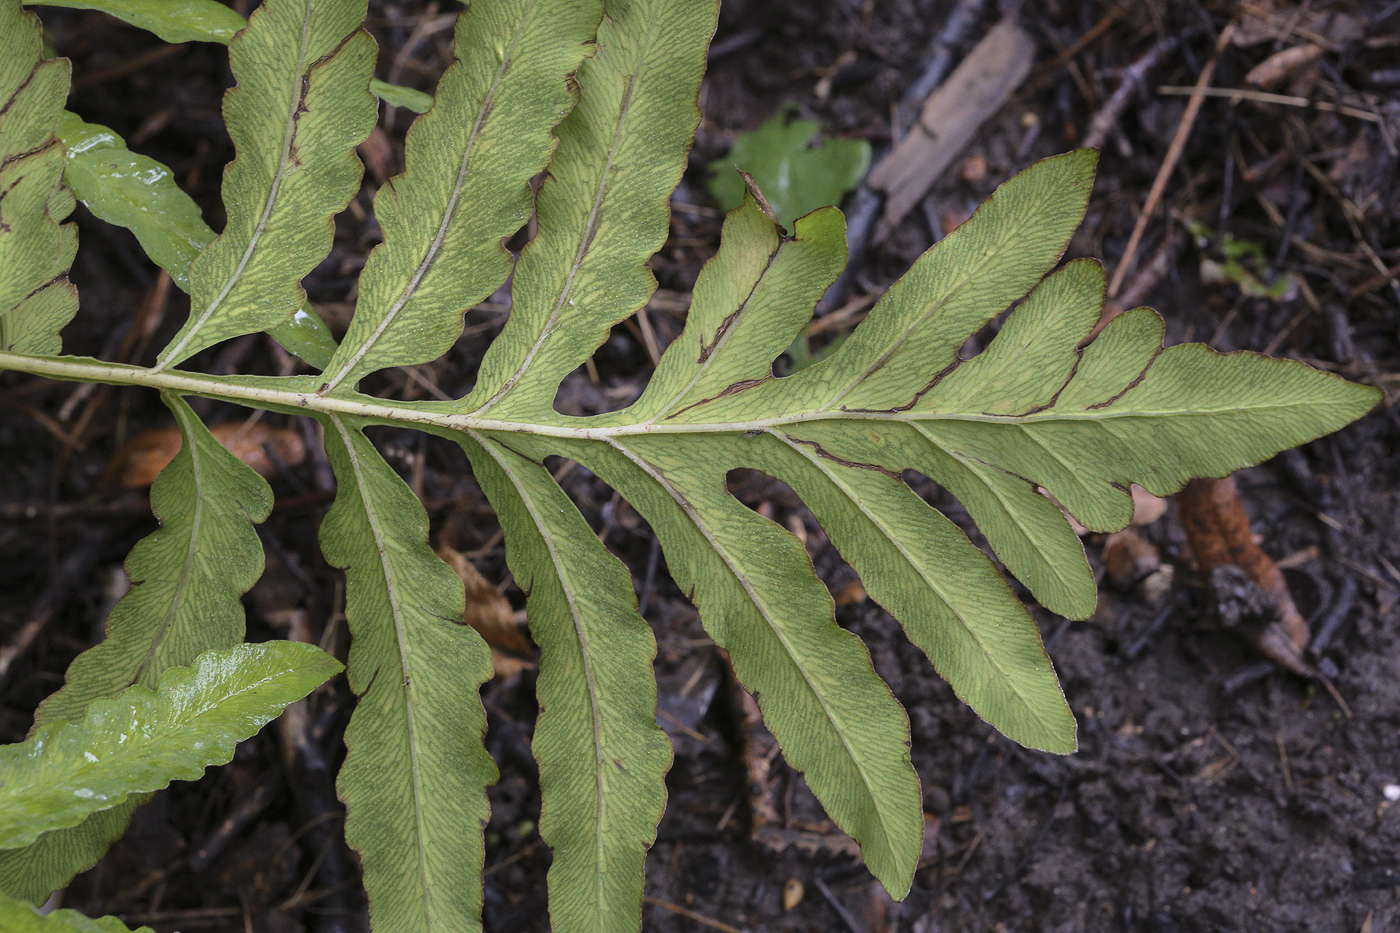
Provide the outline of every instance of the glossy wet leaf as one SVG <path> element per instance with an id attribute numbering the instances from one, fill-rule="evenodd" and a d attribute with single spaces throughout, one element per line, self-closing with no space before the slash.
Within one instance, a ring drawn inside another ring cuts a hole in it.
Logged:
<path id="1" fill-rule="evenodd" d="M 23 744 L 0 746 L 0 850 L 29 846 L 41 833 L 76 825 L 92 813 L 120 805 L 131 795 L 161 790 L 173 780 L 195 780 L 207 766 L 229 762 L 235 746 L 338 671 L 342 665 L 316 647 L 293 641 L 241 645 L 200 655 L 191 668 L 168 669 L 153 689 L 135 685 L 112 699 L 96 700 L 77 722 L 53 722 L 35 730 Z"/>
<path id="2" fill-rule="evenodd" d="M 63 181 L 99 219 L 131 230 L 150 259 L 169 273 L 175 285 L 189 293 L 189 269 L 194 260 L 216 237 L 191 197 L 178 186 L 170 169 L 160 162 L 128 149 L 123 138 L 107 127 L 86 122 L 70 112 L 63 113 L 57 133 L 67 152 Z M 324 368 L 337 345 L 325 323 L 307 303 L 288 320 L 269 330 L 280 345 L 318 369 Z"/>

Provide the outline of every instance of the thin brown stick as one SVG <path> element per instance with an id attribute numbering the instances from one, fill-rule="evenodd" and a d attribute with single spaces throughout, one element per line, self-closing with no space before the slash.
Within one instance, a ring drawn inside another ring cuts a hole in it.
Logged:
<path id="1" fill-rule="evenodd" d="M 708 927 L 728 933 L 747 933 L 745 931 L 697 913 L 686 908 L 651 896 L 644 896 L 643 901 L 647 904 L 661 908 L 685 917 Z"/>
<path id="2" fill-rule="evenodd" d="M 1169 36 L 1156 43 L 1141 56 L 1121 71 L 1119 85 L 1091 120 L 1088 131 L 1083 140 L 1083 145 L 1092 148 L 1099 148 L 1121 116 L 1130 101 L 1144 85 L 1146 73 L 1157 65 L 1163 57 L 1175 49 L 1181 40 L 1176 36 Z"/>
<path id="3" fill-rule="evenodd" d="M 1198 85 L 1194 87 L 1176 86 L 1159 86 L 1157 92 L 1164 95 L 1215 97 L 1228 98 L 1233 101 L 1246 100 L 1262 103 L 1270 103 L 1336 113 L 1376 123 L 1382 123 L 1384 119 L 1378 114 L 1355 107 L 1291 95 L 1286 95 L 1244 88 L 1202 88 Z"/>
<path id="4" fill-rule="evenodd" d="M 1097 23 L 1070 45 L 1062 50 L 1054 60 L 1041 66 L 1037 66 L 1034 70 L 1040 73 L 1053 72 L 1067 63 L 1081 51 L 1104 34 L 1108 29 L 1125 11 L 1125 7 L 1117 6 L 1111 8 Z"/>
<path id="5" fill-rule="evenodd" d="M 1220 55 L 1227 46 L 1235 31 L 1234 24 L 1229 24 L 1221 32 L 1211 58 L 1203 69 L 1195 85 L 1195 92 L 1190 99 L 1135 225 L 1122 257 L 1117 265 L 1107 292 L 1109 298 L 1116 297 L 1135 255 L 1148 222 L 1159 204 L 1168 179 L 1180 158 L 1186 141 L 1199 113 L 1205 95 L 1204 91 L 1212 78 Z"/>
<path id="6" fill-rule="evenodd" d="M 97 532 L 75 547 L 60 565 L 56 574 L 35 603 L 25 623 L 11 640 L 0 648 L 0 682 L 4 681 L 11 668 L 30 648 L 55 615 L 75 593 L 76 584 L 90 573 L 97 560 L 106 541 L 106 532 Z"/>

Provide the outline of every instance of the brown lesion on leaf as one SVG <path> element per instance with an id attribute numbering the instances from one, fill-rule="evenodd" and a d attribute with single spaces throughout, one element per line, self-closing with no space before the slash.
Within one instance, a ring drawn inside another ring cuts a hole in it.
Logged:
<path id="1" fill-rule="evenodd" d="M 780 436 L 790 443 L 811 447 L 818 457 L 851 468 L 867 470 L 880 473 L 903 483 L 903 478 L 901 474 L 878 464 L 861 462 L 840 457 L 825 449 L 819 442 L 784 434 Z"/>
<path id="2" fill-rule="evenodd" d="M 40 145 L 26 151 L 13 154 L 0 161 L 0 168 L 42 154 L 51 149 L 63 145 L 56 137 L 51 136 Z M 0 194 L 0 200 L 11 190 L 24 180 L 25 175 L 19 175 Z"/>
<path id="3" fill-rule="evenodd" d="M 786 240 L 780 236 L 778 245 L 770 252 L 763 271 L 757 278 L 742 302 L 719 325 L 710 341 L 706 343 L 702 342 L 700 353 L 697 359 L 697 365 L 704 365 L 712 355 L 726 334 L 749 307 L 755 295 L 773 266 Z M 772 216 L 764 202 L 759 203 L 772 221 Z M 761 199 L 761 195 L 756 194 L 756 197 Z M 751 190 L 756 193 L 757 188 Z"/>
<path id="4" fill-rule="evenodd" d="M 677 417 L 684 413 L 700 406 L 719 399 L 735 395 L 768 381 L 774 377 L 770 375 L 755 379 L 741 380 L 732 384 L 717 394 L 695 402 L 667 416 L 667 420 Z"/>
<path id="5" fill-rule="evenodd" d="M 1083 348 L 1079 346 L 1076 350 L 1075 359 L 1070 371 L 1060 386 L 1053 394 L 1049 400 L 1041 405 L 1035 406 L 1014 417 L 1025 417 L 1039 413 L 1054 407 L 1065 389 L 1069 386 L 1076 376 L 1083 357 Z"/>
<path id="6" fill-rule="evenodd" d="M 1130 391 L 1140 385 L 1162 352 L 1164 348 L 1159 345 L 1154 351 L 1150 359 L 1137 376 L 1120 391 L 1110 398 L 1102 402 L 1087 406 L 1087 410 L 1094 410 L 1106 408 L 1114 404 Z"/>
<path id="7" fill-rule="evenodd" d="M 953 361 L 933 376 L 928 383 L 916 392 L 909 402 L 886 409 L 849 408 L 843 405 L 840 410 L 845 413 L 893 414 L 908 411 L 915 407 L 924 396 L 935 388 L 949 375 L 953 372 L 965 361 L 959 357 L 955 357 Z M 872 374 L 885 364 L 886 360 L 882 359 L 867 375 Z"/>
<path id="8" fill-rule="evenodd" d="M 28 74 L 12 94 L 0 108 L 0 117 L 5 116 L 12 107 L 19 97 L 26 89 L 32 81 L 43 63 L 41 60 L 36 62 Z"/>
<path id="9" fill-rule="evenodd" d="M 706 363 L 717 347 L 724 335 L 738 318 L 748 300 L 732 312 L 722 321 L 709 342 L 703 343 L 697 361 L 697 365 L 702 365 Z"/>

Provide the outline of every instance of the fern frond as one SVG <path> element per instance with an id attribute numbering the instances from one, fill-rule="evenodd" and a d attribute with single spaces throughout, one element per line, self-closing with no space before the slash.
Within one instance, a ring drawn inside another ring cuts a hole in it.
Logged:
<path id="1" fill-rule="evenodd" d="M 56 354 L 60 347 L 59 330 L 77 313 L 77 293 L 66 277 L 77 247 L 75 226 L 59 224 L 73 210 L 73 196 L 60 185 L 64 152 L 53 135 L 68 90 L 70 69 L 67 60 L 43 60 L 41 35 L 35 15 L 23 12 L 16 3 L 0 4 L 0 35 L 3 46 L 0 62 L 0 268 L 6 271 L 0 278 L 0 350 L 36 354 Z"/>
<path id="2" fill-rule="evenodd" d="M 191 667 L 167 669 L 153 690 L 135 685 L 113 698 L 94 701 L 78 722 L 52 722 L 36 729 L 23 744 L 0 746 L 0 849 L 17 849 L 31 844 L 40 834 L 77 825 L 93 813 L 119 806 L 131 795 L 161 790 L 173 780 L 196 780 L 209 765 L 228 763 L 236 746 L 342 668 L 337 661 L 313 645 L 286 641 L 248 644 L 202 654 Z"/>
<path id="3" fill-rule="evenodd" d="M 491 655 L 481 637 L 463 622 L 464 593 L 461 580 L 427 545 L 427 517 L 420 502 L 365 438 L 357 421 L 332 415 L 324 421 L 328 453 L 340 487 L 336 501 L 320 530 L 327 561 L 347 571 L 346 615 L 354 641 L 347 666 L 351 688 L 360 698 L 345 735 L 348 753 L 337 784 L 347 808 L 346 841 L 361 853 L 372 921 L 378 931 L 480 930 L 481 887 L 471 881 L 480 875 L 484 856 L 482 830 L 489 812 L 484 789 L 498 774 L 484 748 L 485 714 L 476 689 L 493 675 Z"/>
<path id="4" fill-rule="evenodd" d="M 89 918 L 75 910 L 63 909 L 42 914 L 30 903 L 0 894 L 0 928 L 10 933 L 153 933 L 150 927 L 143 926 L 133 931 L 115 917 Z"/>
<path id="5" fill-rule="evenodd" d="M 671 570 L 758 704 L 787 756 L 893 895 L 908 891 L 921 846 L 922 816 L 906 718 L 858 639 L 835 624 L 832 601 L 797 538 L 739 503 L 725 488 L 731 469 L 759 469 L 787 483 L 807 504 L 841 553 L 964 701 L 1014 741 L 1060 753 L 1075 749 L 1075 724 L 1033 621 L 991 561 L 905 482 L 906 470 L 924 474 L 959 497 L 1007 569 L 1050 609 L 1077 618 L 1093 610 L 1094 588 L 1082 547 L 1055 503 L 1096 531 L 1122 527 L 1131 515 L 1129 483 L 1166 495 L 1194 476 L 1219 476 L 1341 427 L 1367 412 L 1380 393 L 1293 362 L 1162 344 L 1163 322 L 1147 308 L 1126 312 L 1083 347 L 1103 308 L 1103 270 L 1090 260 L 1055 268 L 1086 208 L 1096 155 L 1085 150 L 1042 161 L 1006 182 L 974 216 L 919 259 L 832 356 L 782 379 L 771 368 L 845 264 L 844 221 L 830 208 L 798 219 L 790 236 L 771 218 L 757 189 L 726 219 L 720 251 L 702 270 L 689 319 L 638 402 L 623 411 L 572 419 L 552 408 L 561 383 L 656 286 L 646 262 L 667 236 L 667 200 L 683 169 L 715 6 L 712 0 L 607 0 L 600 23 L 598 0 L 477 0 L 457 26 L 458 58 L 442 80 L 435 108 L 409 132 L 406 172 L 378 192 L 375 209 L 387 236 L 366 267 L 352 329 L 321 377 L 209 376 L 170 368 L 202 345 L 275 325 L 302 304 L 298 280 L 325 252 L 330 220 L 359 175 L 350 150 L 365 124 L 368 51 L 352 7 L 270 0 L 233 44 L 239 87 L 227 106 L 239 156 L 226 177 L 230 227 L 190 269 L 196 315 L 154 369 L 47 355 L 55 347 L 0 349 L 0 367 L 65 379 L 114 381 L 314 417 L 323 425 L 340 490 L 321 532 L 327 560 L 349 571 L 350 683 L 360 697 L 339 784 L 379 930 L 479 930 L 485 786 L 495 773 L 481 743 L 485 720 L 476 688 L 492 673 L 488 650 L 462 622 L 462 583 L 428 548 L 425 510 L 363 434 L 368 425 L 416 427 L 459 442 L 502 520 L 511 572 L 527 591 L 532 631 L 542 647 L 536 750 L 543 784 L 542 836 L 555 848 L 550 909 L 559 929 L 637 930 L 644 850 L 655 836 L 669 754 L 654 722 L 653 639 L 638 617 L 628 578 L 542 464 L 563 455 L 594 471 L 651 522 Z M 200 538 L 156 492 L 167 526 L 131 559 L 162 549 L 156 587 L 115 614 L 110 643 L 79 659 L 71 683 L 39 711 L 42 719 L 77 718 L 90 700 L 179 661 L 197 641 L 165 592 L 181 566 L 194 568 L 189 599 L 217 602 L 207 638 L 223 642 L 241 633 L 240 577 L 217 580 L 164 547 Z M 363 375 L 441 356 L 461 334 L 463 311 L 506 281 L 512 261 L 501 245 L 528 217 L 528 180 L 548 165 L 537 202 L 538 230 L 514 269 L 513 311 L 464 400 L 412 403 L 358 393 Z M 88 863 L 125 821 L 118 808 L 38 840 L 19 863 L 0 854 L 0 889 L 38 897 Z M 64 197 L 49 186 L 23 203 L 34 227 L 24 256 L 0 253 L 4 275 L 61 274 L 72 251 L 56 223 Z M 178 508 L 204 503 L 244 555 L 255 554 L 246 516 L 260 516 L 249 477 L 223 464 L 206 499 L 179 491 Z M 120 219 L 180 268 L 198 215 L 181 205 L 165 226 Z M 187 485 L 208 433 L 173 399 L 192 453 L 162 483 Z M 968 338 L 1015 304 L 988 348 L 969 360 L 959 355 Z M 51 319 L 12 307 L 5 320 L 56 336 Z M 23 49 L 29 74 L 39 57 L 33 39 L 0 34 L 5 50 Z M 26 128 L 43 152 L 57 114 Z M 0 0 L 0 15 L 17 17 L 17 0 Z"/>
<path id="6" fill-rule="evenodd" d="M 360 26 L 365 10 L 364 1 L 268 0 L 230 44 L 230 64 L 238 85 L 226 95 L 225 118 L 238 155 L 225 172 L 223 194 L 229 220 L 224 231 L 190 266 L 191 313 L 188 321 L 160 354 L 156 369 L 165 369 L 224 339 L 271 329 L 292 317 L 306 300 L 299 281 L 329 253 L 333 235 L 333 218 L 358 190 L 362 167 L 353 149 L 370 134 L 378 110 L 367 89 L 375 58 L 374 42 Z"/>

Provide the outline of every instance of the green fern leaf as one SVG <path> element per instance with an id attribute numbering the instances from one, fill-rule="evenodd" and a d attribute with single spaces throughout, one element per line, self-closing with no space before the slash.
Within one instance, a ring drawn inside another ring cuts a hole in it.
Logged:
<path id="1" fill-rule="evenodd" d="M 190 265 L 217 236 L 204 221 L 196 203 L 175 183 L 170 169 L 156 160 L 127 149 L 124 140 L 108 127 L 87 123 L 72 113 L 64 112 L 57 133 L 68 153 L 63 179 L 76 195 L 98 218 L 131 230 L 151 260 L 168 272 L 176 285 L 188 293 Z M 304 305 L 293 317 L 269 331 L 279 344 L 319 370 L 325 367 L 336 347 L 336 341 L 310 304 Z"/>
<path id="2" fill-rule="evenodd" d="M 164 395 L 184 438 L 182 449 L 151 486 L 151 504 L 162 527 L 136 545 L 124 565 L 133 587 L 114 607 L 106 622 L 107 639 L 80 655 L 69 668 L 65 687 L 45 700 L 36 717 L 38 723 L 78 721 L 94 699 L 113 696 L 135 684 L 152 687 L 169 667 L 186 666 L 205 651 L 236 645 L 244 639 L 244 614 L 240 598 L 260 576 L 264 565 L 261 543 L 252 524 L 264 522 L 271 509 L 271 492 L 265 480 L 226 449 L 198 419 L 183 398 Z"/>
<path id="3" fill-rule="evenodd" d="M 347 669 L 351 687 L 360 699 L 345 736 L 348 753 L 337 784 L 347 807 L 347 841 L 361 853 L 374 928 L 387 931 L 480 930 L 481 888 L 468 881 L 480 875 L 484 854 L 482 830 L 489 814 L 484 788 L 496 779 L 496 768 L 482 746 L 486 718 L 476 689 L 493 675 L 490 652 L 478 634 L 463 623 L 464 593 L 460 579 L 427 546 L 427 517 L 420 502 L 375 451 L 355 420 L 332 416 L 325 421 L 327 449 L 339 483 L 339 495 L 320 532 L 327 561 L 348 571 L 346 614 L 354 641 Z"/>
<path id="4" fill-rule="evenodd" d="M 72 210 L 74 198 L 60 186 L 64 151 L 53 136 L 70 80 L 67 60 L 43 61 L 41 37 L 36 16 L 22 12 L 16 3 L 0 7 L 0 36 L 4 36 L 4 55 L 0 62 L 0 169 L 0 269 L 7 270 L 0 278 L 0 350 L 39 354 L 57 353 L 60 347 L 59 330 L 77 313 L 77 293 L 66 277 L 77 247 L 75 226 L 59 224 Z"/>
<path id="5" fill-rule="evenodd" d="M 126 562 L 127 575 L 136 585 L 111 611 L 106 623 L 107 639 L 75 658 L 67 673 L 65 686 L 45 700 L 36 713 L 36 728 L 59 722 L 79 722 L 93 700 L 115 696 L 135 684 L 153 687 L 168 668 L 187 666 L 206 651 L 237 645 L 244 638 L 244 614 L 240 599 L 262 573 L 262 546 L 250 522 L 263 522 L 271 509 L 271 493 L 265 481 L 217 441 L 181 398 L 168 394 L 162 396 L 174 414 L 184 442 L 180 452 L 157 478 L 151 489 L 152 508 L 163 527 L 137 544 Z M 24 852 L 0 853 L 0 891 L 39 901 L 97 860 L 124 830 L 133 805 L 110 809 L 71 829 L 49 833 Z"/>
<path id="6" fill-rule="evenodd" d="M 512 312 L 502 336 L 487 350 L 474 391 L 455 408 L 506 419 L 548 417 L 560 381 L 601 346 L 612 326 L 641 308 L 657 285 L 646 261 L 664 242 L 669 226 L 668 197 L 679 181 L 700 114 L 694 101 L 704 67 L 706 45 L 714 30 L 718 4 L 712 0 L 612 0 L 598 29 L 597 54 L 580 67 L 581 102 L 559 127 L 560 144 L 537 202 L 540 233 L 523 251 L 516 270 Z"/>
<path id="7" fill-rule="evenodd" d="M 364 267 L 356 313 L 342 347 L 327 369 L 322 393 L 379 368 L 425 362 L 439 357 L 460 335 L 464 311 L 494 292 L 511 272 L 512 259 L 500 242 L 525 224 L 533 202 L 528 180 L 546 166 L 555 144 L 550 130 L 575 100 L 570 77 L 582 60 L 602 9 L 593 1 L 558 6 L 541 0 L 490 0 L 476 3 L 457 21 L 457 59 L 440 80 L 435 109 L 413 125 L 406 143 L 407 171 L 382 187 L 375 200 L 376 216 L 386 236 Z"/>
<path id="8" fill-rule="evenodd" d="M 150 927 L 143 926 L 133 931 L 115 917 L 89 918 L 75 910 L 63 909 L 41 915 L 32 904 L 0 894 L 0 928 L 9 933 L 153 933 Z"/>
<path id="9" fill-rule="evenodd" d="M 645 849 L 651 844 L 665 804 L 664 776 L 672 758 L 669 741 L 655 723 L 656 691 L 651 665 L 656 651 L 652 632 L 638 614 L 628 572 L 604 547 L 542 465 L 513 451 L 506 440 L 473 434 L 463 443 L 483 488 L 503 519 L 511 571 L 527 594 L 531 632 L 543 651 L 537 689 L 541 711 L 533 741 L 542 790 L 541 836 L 556 852 L 549 874 L 551 919 L 556 930 L 609 931 L 639 928 Z"/>
<path id="10" fill-rule="evenodd" d="M 873 670 L 861 644 L 834 625 L 830 600 L 796 539 L 741 507 L 724 492 L 723 476 L 733 455 L 732 436 L 717 432 L 705 438 L 705 452 L 698 456 L 668 438 L 652 446 L 640 437 L 609 446 L 568 444 L 567 453 L 598 473 L 641 511 L 657 531 L 678 584 L 692 591 L 708 631 L 729 653 L 741 683 L 758 694 L 765 718 L 794 764 L 837 821 L 861 843 L 867 864 L 893 891 L 907 890 L 920 847 L 920 794 L 909 758 L 907 720 Z M 726 219 L 722 249 L 701 274 L 686 331 L 666 353 L 644 397 L 617 420 L 644 425 L 771 372 L 771 364 L 810 317 L 812 307 L 843 268 L 846 253 L 843 221 L 835 209 L 822 210 L 797 222 L 796 236 L 786 240 L 753 196 Z M 563 451 L 551 444 L 532 443 L 534 455 Z"/>
<path id="11" fill-rule="evenodd" d="M 374 64 L 374 42 L 361 28 L 364 2 L 317 3 L 312 0 L 267 0 L 230 45 L 230 64 L 238 85 L 226 95 L 225 118 L 239 156 L 226 170 L 223 193 L 229 221 L 224 231 L 190 267 L 191 315 L 160 356 L 156 369 L 167 368 L 224 339 L 270 329 L 291 318 L 306 301 L 299 281 L 329 253 L 333 234 L 333 218 L 357 192 L 362 168 L 353 150 L 373 128 L 377 105 L 366 90 Z"/>
<path id="12" fill-rule="evenodd" d="M 168 669 L 154 690 L 135 685 L 114 698 L 95 701 L 78 723 L 54 722 L 39 728 L 22 744 L 0 747 L 0 845 L 3 850 L 28 846 L 42 833 L 74 826 L 93 813 L 120 805 L 130 795 L 161 790 L 173 780 L 196 780 L 208 766 L 231 761 L 235 744 L 251 736 L 288 706 L 339 671 L 342 665 L 314 646 L 293 641 L 242 645 L 201 655 L 191 668 Z"/>

